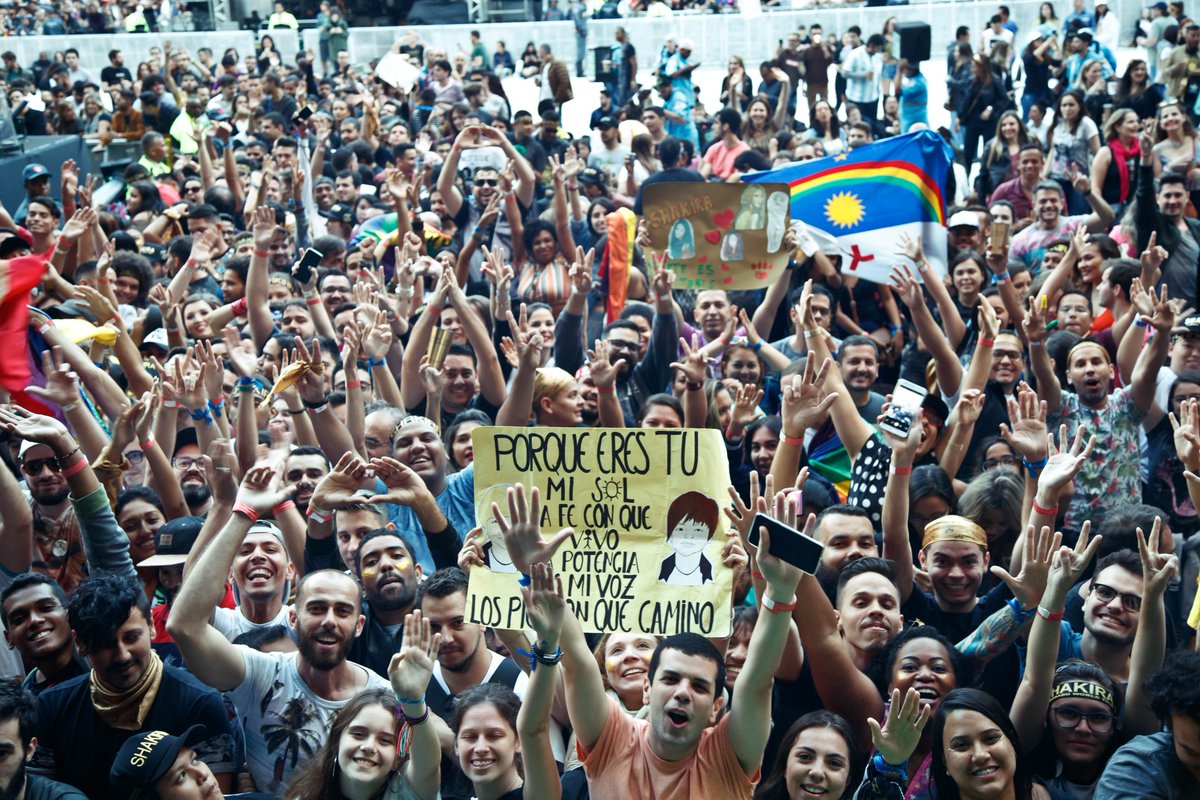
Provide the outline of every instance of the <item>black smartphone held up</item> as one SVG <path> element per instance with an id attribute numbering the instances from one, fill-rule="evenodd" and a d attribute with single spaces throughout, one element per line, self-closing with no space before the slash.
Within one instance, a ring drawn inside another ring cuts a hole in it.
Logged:
<path id="1" fill-rule="evenodd" d="M 310 107 L 305 107 L 295 114 L 291 121 L 293 125 L 298 128 L 303 128 L 314 112 Z"/>
<path id="2" fill-rule="evenodd" d="M 897 436 L 902 438 L 907 436 L 928 393 L 924 387 L 903 379 L 898 381 L 893 391 L 890 406 L 884 417 L 880 422 L 880 427 Z"/>
<path id="3" fill-rule="evenodd" d="M 318 267 L 325 256 L 314 248 L 310 247 L 304 253 L 292 270 L 293 277 L 303 285 L 307 284 L 311 279 L 313 270 Z"/>
<path id="4" fill-rule="evenodd" d="M 766 527 L 770 537 L 770 553 L 775 556 L 811 575 L 815 574 L 820 563 L 824 547 L 820 542 L 793 528 L 763 513 L 757 513 L 753 521 L 748 538 L 751 545 L 758 547 L 760 540 L 760 526 Z"/>

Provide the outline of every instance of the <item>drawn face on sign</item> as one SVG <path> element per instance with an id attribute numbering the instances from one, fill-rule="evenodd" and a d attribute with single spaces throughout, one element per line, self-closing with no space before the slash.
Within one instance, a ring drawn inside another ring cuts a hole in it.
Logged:
<path id="1" fill-rule="evenodd" d="M 477 504 L 476 514 L 487 540 L 484 544 L 484 564 L 489 570 L 507 572 L 517 572 L 507 551 L 501 529 L 492 510 L 492 504 L 495 503 L 503 509 L 507 508 L 507 491 L 511 485 L 506 483 L 496 485 L 488 489 L 481 495 Z"/>
<path id="2" fill-rule="evenodd" d="M 685 518 L 677 523 L 669 535 L 668 541 L 674 551 L 680 555 L 691 556 L 703 551 L 711 537 L 712 533 L 707 524 L 701 521 Z"/>

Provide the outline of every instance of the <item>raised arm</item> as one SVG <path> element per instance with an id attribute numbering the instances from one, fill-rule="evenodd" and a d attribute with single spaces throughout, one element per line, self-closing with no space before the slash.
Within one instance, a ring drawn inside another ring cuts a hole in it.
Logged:
<path id="1" fill-rule="evenodd" d="M 1171 329 L 1174 324 L 1174 314 L 1168 302 L 1166 284 L 1158 295 L 1152 286 L 1146 293 L 1153 306 L 1153 316 L 1139 315 L 1140 320 L 1147 321 L 1154 329 L 1154 333 L 1136 361 L 1131 378 L 1130 389 L 1131 398 L 1142 415 L 1149 414 L 1153 405 L 1157 375 L 1167 356 Z"/>
<path id="2" fill-rule="evenodd" d="M 944 283 L 935 273 L 925 256 L 921 238 L 902 235 L 900 241 L 901 253 L 913 261 L 920 279 L 933 298 L 941 316 L 946 338 L 952 348 L 956 348 L 962 341 L 966 334 L 966 326 Z"/>
<path id="3" fill-rule="evenodd" d="M 770 475 L 777 486 L 792 486 L 799 473 L 804 437 L 807 430 L 816 428 L 826 417 L 839 398 L 837 392 L 825 393 L 824 388 L 826 378 L 832 367 L 832 360 L 826 357 L 818 369 L 815 355 L 810 352 L 802 375 L 786 378 L 782 380 L 781 439 L 771 469 Z"/>
<path id="4" fill-rule="evenodd" d="M 891 463 L 882 506 L 883 558 L 892 561 L 895 567 L 895 581 L 902 603 L 907 601 L 913 589 L 914 564 L 908 533 L 909 511 L 909 490 L 912 468 L 921 439 L 924 411 L 918 410 L 906 437 L 902 438 L 886 430 L 881 431 L 892 450 Z"/>
<path id="5" fill-rule="evenodd" d="M 944 395 L 953 396 L 959 391 L 963 373 L 961 363 L 946 335 L 934 319 L 926 304 L 923 290 L 907 265 L 899 264 L 892 269 L 891 278 L 893 291 L 908 308 L 919 339 L 931 354 L 936 368 L 938 383 Z"/>
<path id="6" fill-rule="evenodd" d="M 1084 227 L 1091 232 L 1105 232 L 1113 220 L 1114 214 L 1110 205 L 1095 191 L 1088 176 L 1082 173 L 1077 173 L 1072 178 L 1072 184 L 1076 191 L 1083 195 L 1092 210 L 1084 222 Z M 1098 137 L 1093 137 L 1093 141 L 1090 145 L 1094 153 L 1098 143 Z"/>
<path id="7" fill-rule="evenodd" d="M 851 460 L 855 460 L 869 438 L 874 435 L 874 429 L 859 414 L 850 393 L 846 390 L 839 369 L 835 367 L 828 369 L 825 388 L 835 399 L 830 409 L 836 431 L 841 439 Z M 816 325 L 811 306 L 811 294 L 804 298 L 802 316 L 806 341 L 809 347 L 809 359 L 820 363 L 831 358 L 829 345 L 824 332 Z"/>
<path id="8" fill-rule="evenodd" d="M 527 425 L 535 412 L 533 404 L 536 373 L 541 361 L 541 355 L 544 345 L 540 333 L 528 331 L 527 306 L 522 302 L 520 323 L 508 312 L 508 319 L 513 338 L 505 338 L 504 346 L 514 348 L 517 355 L 517 366 L 512 375 L 512 380 L 506 397 L 497 414 L 496 425 L 520 426 Z"/>
<path id="9" fill-rule="evenodd" d="M 531 564 L 530 587 L 523 590 L 528 623 L 537 636 L 531 650 L 533 657 L 529 681 L 517 720 L 517 727 L 524 767 L 524 792 L 533 797 L 559 800 L 562 793 L 558 768 L 550 743 L 548 733 L 555 691 L 560 672 L 558 665 L 565 654 L 559 647 L 566 608 L 561 576 L 555 576 L 551 563 Z"/>
<path id="10" fill-rule="evenodd" d="M 295 486 L 281 487 L 274 483 L 276 469 L 272 465 L 252 467 L 247 473 L 237 494 L 235 510 L 210 544 L 200 553 L 183 584 L 168 621 L 168 631 L 179 647 L 189 668 L 200 680 L 219 691 L 229 691 L 238 687 L 245 678 L 245 663 L 240 651 L 209 623 L 212 613 L 224 594 L 226 580 L 242 541 L 259 516 L 267 514 L 294 493 Z"/>
<path id="11" fill-rule="evenodd" d="M 409 755 L 405 771 L 406 784 L 420 800 L 434 800 L 439 796 L 441 755 L 438 736 L 424 701 L 428 685 L 432 676 L 434 659 L 441 643 L 441 634 L 432 634 L 429 620 L 423 618 L 420 609 L 405 617 L 404 632 L 400 650 L 393 656 L 389 665 L 388 674 L 393 689 L 412 732 Z"/>
<path id="12" fill-rule="evenodd" d="M 1164 596 L 1178 571 L 1178 560 L 1175 554 L 1160 550 L 1162 518 L 1157 515 L 1148 541 L 1140 527 L 1136 531 L 1140 558 L 1142 563 L 1143 597 L 1138 628 L 1132 647 L 1127 698 L 1124 713 L 1124 727 L 1131 735 L 1148 735 L 1160 731 L 1161 725 L 1151 706 L 1144 688 L 1145 679 L 1161 668 L 1166 648 L 1166 622 Z"/>
<path id="13" fill-rule="evenodd" d="M 481 316 L 469 302 L 461 287 L 451 278 L 448 282 L 448 302 L 457 311 L 468 342 L 475 352 L 479 376 L 480 394 L 487 402 L 497 407 L 503 403 L 505 395 L 505 383 L 497 354 Z"/>
<path id="14" fill-rule="evenodd" d="M 1037 382 L 1037 392 L 1044 401 L 1049 414 L 1056 414 L 1061 405 L 1062 389 L 1044 345 L 1049 333 L 1045 321 L 1047 298 L 1043 295 L 1029 298 L 1029 309 L 1022 325 L 1029 348 L 1031 367 Z"/>
<path id="15" fill-rule="evenodd" d="M 626 424 L 621 406 L 615 392 L 615 385 L 617 370 L 612 363 L 609 343 L 605 340 L 596 340 L 594 350 L 588 351 L 588 364 L 591 377 L 597 388 L 599 427 L 606 428 L 622 428 Z"/>
<path id="16" fill-rule="evenodd" d="M 246 298 L 250 332 L 255 343 L 256 351 L 260 352 L 275 330 L 275 324 L 270 312 L 268 297 L 268 263 L 269 249 L 276 232 L 274 213 L 270 208 L 264 207 L 254 211 L 253 218 L 253 229 L 254 244 L 246 282 Z"/>

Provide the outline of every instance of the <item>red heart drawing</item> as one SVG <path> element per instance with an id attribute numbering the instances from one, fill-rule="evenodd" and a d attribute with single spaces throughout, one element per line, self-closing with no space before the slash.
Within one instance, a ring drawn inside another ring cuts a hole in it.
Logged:
<path id="1" fill-rule="evenodd" d="M 728 276 L 723 279 L 724 284 L 730 284 L 734 281 L 732 276 Z"/>
<path id="2" fill-rule="evenodd" d="M 767 272 L 760 270 L 756 270 L 754 274 L 755 274 L 756 279 L 760 280 L 764 280 L 767 276 Z"/>
<path id="3" fill-rule="evenodd" d="M 723 271 L 727 271 L 731 270 L 731 268 L 728 264 L 722 263 L 719 268 Z"/>
<path id="4" fill-rule="evenodd" d="M 708 258 L 709 257 L 705 256 L 698 259 L 698 263 L 706 263 L 708 262 Z"/>
<path id="5" fill-rule="evenodd" d="M 732 224 L 734 220 L 734 213 L 730 208 L 724 211 L 716 213 L 712 217 L 715 224 L 719 227 L 727 230 Z"/>
<path id="6" fill-rule="evenodd" d="M 721 232 L 718 230 L 711 230 L 704 235 L 707 242 L 713 245 L 717 245 L 721 238 Z"/>

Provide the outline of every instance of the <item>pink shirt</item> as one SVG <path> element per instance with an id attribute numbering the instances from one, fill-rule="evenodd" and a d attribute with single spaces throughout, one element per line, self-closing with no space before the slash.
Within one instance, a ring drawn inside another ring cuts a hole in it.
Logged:
<path id="1" fill-rule="evenodd" d="M 718 141 L 709 148 L 704 155 L 703 161 L 709 164 L 715 176 L 723 180 L 735 172 L 734 163 L 737 157 L 750 149 L 744 142 L 739 140 L 737 144 L 731 148 L 727 147 L 723 141 Z"/>
<path id="2" fill-rule="evenodd" d="M 736 756 L 730 738 L 728 714 L 717 725 L 704 730 L 694 755 L 680 761 L 666 761 L 654 754 L 649 743 L 649 721 L 632 718 L 622 711 L 614 699 L 609 698 L 609 711 L 602 733 L 589 754 L 585 753 L 581 744 L 578 748 L 588 779 L 591 797 L 595 800 L 698 800 L 706 798 L 725 800 L 749 800 L 759 776 L 748 777 Z"/>

